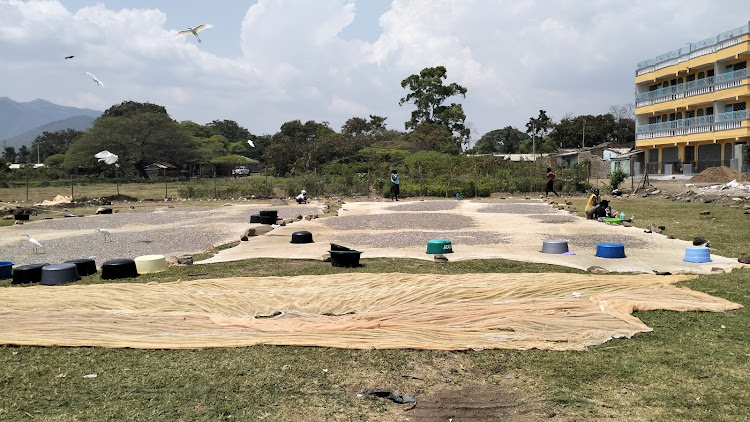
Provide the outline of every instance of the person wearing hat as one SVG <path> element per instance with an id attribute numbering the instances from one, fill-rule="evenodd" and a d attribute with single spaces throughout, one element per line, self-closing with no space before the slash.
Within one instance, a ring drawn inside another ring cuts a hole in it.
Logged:
<path id="1" fill-rule="evenodd" d="M 396 169 L 391 169 L 391 198 L 393 202 L 394 198 L 397 202 L 398 200 L 398 196 L 400 192 L 400 182 L 398 174 Z"/>
<path id="2" fill-rule="evenodd" d="M 590 219 L 596 218 L 597 212 L 601 204 L 601 198 L 599 195 L 599 189 L 594 189 L 593 193 L 589 199 L 586 205 L 585 210 L 587 218 Z"/>
<path id="3" fill-rule="evenodd" d="M 305 204 L 307 203 L 306 190 L 302 189 L 300 194 L 296 197 L 296 200 L 298 204 Z"/>

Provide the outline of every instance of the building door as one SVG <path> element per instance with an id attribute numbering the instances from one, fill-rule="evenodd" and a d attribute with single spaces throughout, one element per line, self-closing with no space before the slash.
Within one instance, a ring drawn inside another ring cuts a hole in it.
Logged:
<path id="1" fill-rule="evenodd" d="M 708 145 L 702 145 L 698 146 L 698 161 L 696 167 L 697 171 L 701 171 L 707 168 L 712 167 L 716 167 L 721 166 L 721 145 L 717 144 L 710 144 Z"/>
<path id="2" fill-rule="evenodd" d="M 730 165 L 730 161 L 733 157 L 732 158 L 733 144 L 731 143 L 726 143 L 724 146 L 724 156 L 723 165 L 727 167 L 731 166 Z"/>
<path id="3" fill-rule="evenodd" d="M 667 148 L 662 148 L 662 174 L 670 174 L 664 170 L 666 167 L 671 165 L 672 173 L 682 172 L 681 163 L 678 157 L 678 147 L 671 147 Z"/>
<path id="4" fill-rule="evenodd" d="M 656 148 L 647 150 L 648 155 L 647 153 L 646 173 L 651 174 L 657 174 L 659 171 L 659 164 L 658 162 L 659 152 Z"/>

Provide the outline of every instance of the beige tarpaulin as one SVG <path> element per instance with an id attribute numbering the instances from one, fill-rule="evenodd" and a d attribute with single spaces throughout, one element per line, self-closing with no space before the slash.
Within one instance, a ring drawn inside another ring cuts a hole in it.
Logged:
<path id="1" fill-rule="evenodd" d="M 490 348 L 578 350 L 616 338 L 652 330 L 630 314 L 635 310 L 724 311 L 742 307 L 726 300 L 672 285 L 692 276 L 540 274 L 473 274 L 447 275 L 391 273 L 381 274 L 348 273 L 335 275 L 255 278 L 249 277 L 165 283 L 13 288 L 0 288 L 0 344 L 123 347 L 173 349 L 246 346 L 260 344 L 320 346 L 347 348 L 386 348 L 449 349 Z"/>

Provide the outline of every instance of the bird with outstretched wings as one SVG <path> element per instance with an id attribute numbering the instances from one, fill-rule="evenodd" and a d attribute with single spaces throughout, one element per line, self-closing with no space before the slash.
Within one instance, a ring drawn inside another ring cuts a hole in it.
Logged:
<path id="1" fill-rule="evenodd" d="M 197 39 L 199 43 L 202 42 L 198 35 L 198 32 L 213 27 L 213 25 L 209 24 L 202 24 L 193 28 L 189 28 L 185 30 L 180 31 L 175 35 L 178 37 L 190 34 L 193 34 Z"/>

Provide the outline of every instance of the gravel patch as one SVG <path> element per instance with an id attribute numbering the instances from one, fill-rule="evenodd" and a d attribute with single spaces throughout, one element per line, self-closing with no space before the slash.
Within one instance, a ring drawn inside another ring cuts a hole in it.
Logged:
<path id="1" fill-rule="evenodd" d="M 455 202 L 447 201 L 434 201 L 422 201 L 387 207 L 386 210 L 399 211 L 447 211 L 455 209 L 459 205 Z"/>
<path id="2" fill-rule="evenodd" d="M 123 212 L 112 214 L 42 220 L 24 224 L 5 227 L 0 232 L 4 239 L 18 239 L 6 244 L 0 244 L 0 257 L 4 260 L 14 261 L 16 266 L 37 263 L 59 263 L 72 259 L 89 258 L 93 256 L 99 267 L 107 260 L 124 258 L 133 259 L 138 256 L 155 254 L 166 255 L 180 252 L 197 253 L 209 247 L 238 241 L 242 232 L 249 224 L 250 215 L 260 210 L 278 209 L 279 218 L 292 218 L 297 215 L 315 214 L 320 212 L 317 207 L 290 207 L 286 209 L 267 207 L 252 209 L 236 207 L 209 208 L 197 207 L 196 209 L 166 208 L 152 212 Z M 43 246 L 36 255 L 24 235 L 26 232 L 38 239 Z M 43 239 L 41 232 L 71 231 L 65 238 Z M 111 241 L 104 242 L 104 235 L 96 231 L 97 226 L 112 231 Z"/>
<path id="3" fill-rule="evenodd" d="M 512 204 L 494 204 L 479 209 L 478 212 L 485 213 L 494 213 L 517 214 L 547 214 L 556 213 L 559 211 L 546 204 L 510 203 Z"/>
<path id="4" fill-rule="evenodd" d="M 597 245 L 600 243 L 618 243 L 622 244 L 626 247 L 642 248 L 648 243 L 634 236 L 620 235 L 596 234 L 587 234 L 583 235 L 579 234 L 569 234 L 564 236 L 548 237 L 544 240 L 567 240 L 570 246 L 572 246 L 596 250 Z"/>
<path id="5" fill-rule="evenodd" d="M 529 217 L 534 219 L 542 223 L 550 223 L 555 224 L 560 223 L 575 222 L 578 218 L 568 214 L 556 213 L 554 214 L 549 214 L 529 215 Z"/>
<path id="6" fill-rule="evenodd" d="M 474 245 L 497 244 L 509 243 L 508 235 L 502 233 L 486 231 L 445 232 L 441 231 L 407 231 L 405 232 L 387 233 L 374 235 L 370 234 L 344 235 L 336 238 L 336 243 L 377 248 L 401 248 L 419 246 L 423 246 L 426 248 L 428 240 L 439 239 L 445 239 L 450 240 L 452 245 Z"/>
<path id="7" fill-rule="evenodd" d="M 390 230 L 407 228 L 414 229 L 423 229 L 456 230 L 470 228 L 474 226 L 474 221 L 471 217 L 459 215 L 443 213 L 415 214 L 405 213 L 398 214 L 387 214 L 340 216 L 333 218 L 324 219 L 324 224 L 334 229 L 343 230 Z"/>

